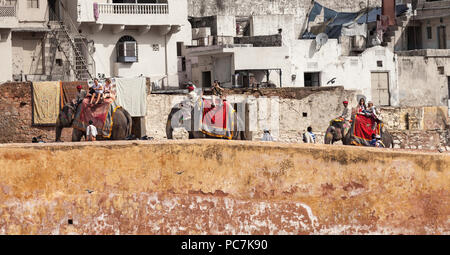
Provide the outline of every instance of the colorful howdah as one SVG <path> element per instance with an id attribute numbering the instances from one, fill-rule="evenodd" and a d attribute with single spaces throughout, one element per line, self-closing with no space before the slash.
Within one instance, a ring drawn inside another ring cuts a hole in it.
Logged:
<path id="1" fill-rule="evenodd" d="M 223 101 L 223 103 L 216 103 L 215 107 L 212 107 L 212 100 L 208 99 L 203 99 L 202 102 L 202 108 L 201 106 L 202 116 L 201 131 L 205 134 L 211 136 L 221 138 L 232 139 L 234 130 L 234 116 L 236 113 L 232 106 L 226 101 Z"/>
<path id="2" fill-rule="evenodd" d="M 113 124 L 114 117 L 114 113 L 121 107 L 116 104 L 113 100 L 109 98 L 105 99 L 103 103 L 95 105 L 90 106 L 90 97 L 86 97 L 78 108 L 73 124 L 73 127 L 82 131 L 85 132 L 90 120 L 92 120 L 93 124 L 99 131 L 99 135 L 103 136 L 103 138 L 110 138 Z"/>
<path id="3" fill-rule="evenodd" d="M 381 135 L 381 125 L 375 121 L 372 117 L 368 117 L 363 115 L 356 115 L 354 119 L 354 120 L 351 131 L 351 143 L 355 145 L 357 145 L 370 146 L 369 142 L 372 140 L 372 136 L 373 134 L 377 135 Z M 375 131 L 373 128 L 375 125 Z"/>

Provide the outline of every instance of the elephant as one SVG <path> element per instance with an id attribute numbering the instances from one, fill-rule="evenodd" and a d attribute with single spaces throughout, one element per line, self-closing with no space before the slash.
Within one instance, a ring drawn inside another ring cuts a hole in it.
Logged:
<path id="1" fill-rule="evenodd" d="M 200 131 L 194 127 L 194 121 L 191 121 L 191 119 L 185 120 L 184 118 L 186 114 L 182 114 L 183 109 L 188 112 L 190 111 L 192 116 L 198 116 L 193 118 L 196 119 L 200 117 L 200 112 L 199 108 L 195 107 L 189 107 L 186 109 L 182 104 L 178 104 L 172 108 L 167 120 L 166 127 L 166 134 L 168 139 L 173 139 L 173 132 L 174 128 L 183 128 L 187 130 L 189 134 L 189 139 L 219 139 L 218 137 L 208 135 Z M 252 132 L 246 131 L 236 131 L 232 133 L 232 140 L 252 140 Z M 233 130 L 238 130 L 238 127 L 243 127 L 244 123 L 237 113 L 235 111 L 233 114 L 234 121 L 234 125 Z M 220 138 L 221 139 L 225 138 Z"/>
<path id="2" fill-rule="evenodd" d="M 131 135 L 132 125 L 132 119 L 130 114 L 123 108 L 118 108 L 114 114 L 114 119 L 112 128 L 111 132 L 111 136 L 108 140 L 124 140 Z M 71 102 L 71 103 L 65 105 L 61 111 L 57 119 L 56 128 L 56 142 L 61 142 L 61 137 L 62 129 L 72 127 L 72 126 L 76 113 L 80 110 L 81 104 L 75 104 Z M 72 142 L 79 142 L 84 135 L 85 137 L 85 132 L 75 128 L 73 128 L 72 137 Z M 98 139 L 101 140 L 105 140 L 107 139 Z"/>
<path id="3" fill-rule="evenodd" d="M 341 141 L 345 145 L 352 145 L 351 143 L 352 139 L 351 130 L 353 129 L 349 128 L 346 133 L 345 130 L 343 122 L 337 121 L 332 121 L 331 125 L 328 128 L 325 134 L 325 144 L 333 144 L 336 142 Z M 394 147 L 393 138 L 389 131 L 383 126 L 381 129 L 381 139 L 386 148 L 392 148 Z"/>

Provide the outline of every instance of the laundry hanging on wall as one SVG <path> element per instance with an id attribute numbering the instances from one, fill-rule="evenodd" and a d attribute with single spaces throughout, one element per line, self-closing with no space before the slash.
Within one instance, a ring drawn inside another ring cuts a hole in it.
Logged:
<path id="1" fill-rule="evenodd" d="M 62 104 L 61 89 L 61 81 L 53 81 L 49 82 L 32 82 L 33 100 L 33 125 L 55 125 L 60 111 L 60 105 Z"/>
<path id="2" fill-rule="evenodd" d="M 147 108 L 147 102 L 146 77 L 140 77 L 136 78 L 115 78 L 117 94 L 116 99 L 116 103 L 121 106 L 130 113 L 131 117 L 142 117 L 146 116 Z"/>

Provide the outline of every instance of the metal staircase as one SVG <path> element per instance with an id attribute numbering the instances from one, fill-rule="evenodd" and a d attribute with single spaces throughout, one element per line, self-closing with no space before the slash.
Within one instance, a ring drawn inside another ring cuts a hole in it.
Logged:
<path id="1" fill-rule="evenodd" d="M 95 78 L 95 62 L 85 41 L 85 37 L 78 32 L 78 28 L 76 27 L 68 13 L 62 4 L 60 4 L 60 15 L 52 14 L 54 18 L 58 16 L 57 20 L 47 22 L 51 31 L 50 34 L 55 40 L 58 51 L 63 53 L 74 75 L 77 80 L 86 80 Z"/>

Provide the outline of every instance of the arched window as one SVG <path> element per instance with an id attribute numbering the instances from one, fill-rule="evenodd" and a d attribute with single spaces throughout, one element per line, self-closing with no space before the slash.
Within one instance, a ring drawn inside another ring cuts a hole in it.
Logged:
<path id="1" fill-rule="evenodd" d="M 117 43 L 116 47 L 117 55 L 117 62 L 128 63 L 138 62 L 138 47 L 137 42 L 133 37 L 129 36 L 122 36 Z"/>

